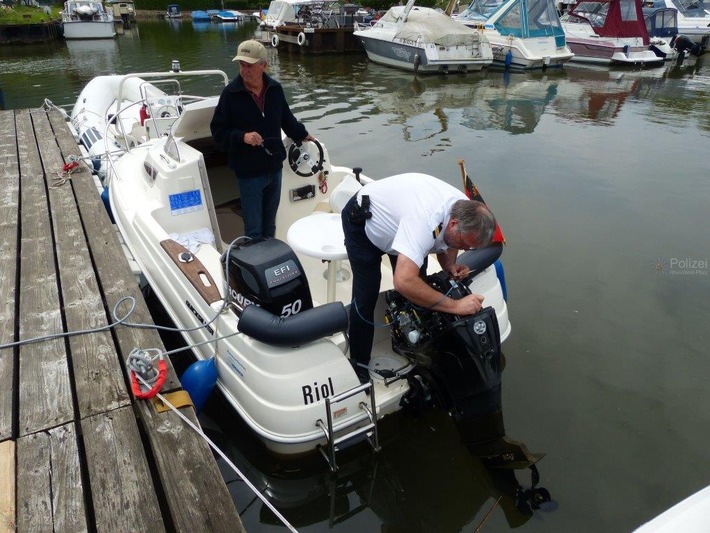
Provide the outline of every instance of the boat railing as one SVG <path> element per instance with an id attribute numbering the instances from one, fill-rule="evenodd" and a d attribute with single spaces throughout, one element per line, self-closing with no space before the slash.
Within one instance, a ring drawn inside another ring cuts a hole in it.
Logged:
<path id="1" fill-rule="evenodd" d="M 145 80 L 154 80 L 141 85 L 141 101 L 135 104 L 149 106 L 151 113 L 152 128 L 146 128 L 146 135 L 151 138 L 161 136 L 168 133 L 172 125 L 179 116 L 182 99 L 180 84 L 177 78 L 201 77 L 214 76 L 221 77 L 225 87 L 229 82 L 229 78 L 224 71 L 216 70 L 180 71 L 178 60 L 173 62 L 173 69 L 166 72 L 151 72 L 128 74 L 120 79 L 118 87 L 117 101 L 122 102 L 125 96 L 124 92 L 127 80 L 134 78 L 139 78 Z M 160 104 L 160 98 L 149 94 L 148 85 L 174 84 L 177 91 L 174 101 L 178 104 Z M 116 134 L 126 139 L 136 136 L 126 131 L 122 121 L 116 120 Z M 190 99 L 198 100 L 208 98 L 190 95 Z M 126 151 L 131 149 L 131 143 L 126 143 Z M 126 110 L 122 109 L 116 115 Z"/>

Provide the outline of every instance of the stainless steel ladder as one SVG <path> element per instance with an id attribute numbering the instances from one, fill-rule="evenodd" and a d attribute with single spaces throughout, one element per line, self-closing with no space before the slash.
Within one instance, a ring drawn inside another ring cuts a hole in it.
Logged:
<path id="1" fill-rule="evenodd" d="M 336 459 L 336 453 L 352 444 L 359 438 L 365 437 L 376 453 L 380 451 L 378 438 L 375 393 L 373 381 L 369 381 L 335 396 L 325 399 L 326 415 L 326 423 L 321 419 L 317 420 L 316 424 L 323 432 L 327 441 L 325 445 L 317 447 L 318 449 L 328 463 L 330 470 L 335 473 L 338 469 Z M 366 413 L 368 422 L 366 425 L 358 427 L 336 438 L 333 429 L 333 406 L 357 394 L 369 390 L 369 405 L 364 401 L 359 403 L 359 407 Z"/>

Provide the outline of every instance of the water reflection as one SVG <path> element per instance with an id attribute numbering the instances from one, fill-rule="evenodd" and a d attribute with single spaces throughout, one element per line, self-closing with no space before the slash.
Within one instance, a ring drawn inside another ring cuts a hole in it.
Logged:
<path id="1" fill-rule="evenodd" d="M 85 72 L 109 72 L 115 68 L 119 49 L 116 39 L 98 39 L 96 40 L 67 40 L 66 43 L 71 68 L 77 70 Z"/>
<path id="2" fill-rule="evenodd" d="M 236 22 L 226 22 L 218 23 L 210 21 L 196 21 L 192 20 L 192 26 L 195 32 L 218 32 L 227 33 L 236 31 L 239 26 L 240 28 L 240 23 Z"/>
<path id="3" fill-rule="evenodd" d="M 436 410 L 428 410 L 419 420 L 404 412 L 390 416 L 380 423 L 381 453 L 375 454 L 365 445 L 345 450 L 338 462 L 340 469 L 336 475 L 330 473 L 321 457 L 316 455 L 296 461 L 280 460 L 268 454 L 245 425 L 232 412 L 219 396 L 211 399 L 200 422 L 208 435 L 293 526 L 300 528 L 317 524 L 344 531 L 421 532 L 457 532 L 468 524 L 478 524 L 485 521 L 515 529 L 535 516 L 537 520 L 556 508 L 555 502 L 536 505 L 524 493 L 533 483 L 531 470 L 492 468 L 472 456 L 460 442 L 460 436 L 449 417 Z M 278 519 L 263 503 L 254 509 L 253 496 L 239 477 L 222 464 L 222 468 L 246 530 L 257 530 L 259 524 L 279 525 Z"/>

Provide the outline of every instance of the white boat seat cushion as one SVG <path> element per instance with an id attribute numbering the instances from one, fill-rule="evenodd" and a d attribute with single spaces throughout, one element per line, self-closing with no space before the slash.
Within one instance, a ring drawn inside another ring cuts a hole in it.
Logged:
<path id="1" fill-rule="evenodd" d="M 359 191 L 362 186 L 352 174 L 348 174 L 334 189 L 330 196 L 330 200 L 329 200 L 331 211 L 335 213 L 340 213 L 348 201 Z"/>

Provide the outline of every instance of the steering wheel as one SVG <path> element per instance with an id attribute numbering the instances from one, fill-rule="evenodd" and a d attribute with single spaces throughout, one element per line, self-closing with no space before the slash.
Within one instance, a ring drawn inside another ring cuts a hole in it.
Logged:
<path id="1" fill-rule="evenodd" d="M 169 105 L 165 105 L 158 108 L 155 113 L 155 118 L 165 118 L 174 117 L 178 116 L 178 112 L 175 106 Z"/>
<path id="2" fill-rule="evenodd" d="M 288 163 L 293 172 L 298 175 L 304 177 L 309 177 L 314 175 L 323 169 L 324 159 L 324 152 L 322 146 L 316 139 L 312 141 L 295 141 L 290 147 L 288 151 Z M 317 150 L 317 158 L 312 155 L 314 145 Z"/>

